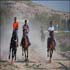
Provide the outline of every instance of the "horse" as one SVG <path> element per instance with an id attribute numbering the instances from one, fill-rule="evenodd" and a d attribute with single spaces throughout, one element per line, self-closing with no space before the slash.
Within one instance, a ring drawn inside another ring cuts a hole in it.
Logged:
<path id="1" fill-rule="evenodd" d="M 21 41 L 22 51 L 22 55 L 23 57 L 23 52 L 24 50 L 25 57 L 25 61 L 28 61 L 28 49 L 30 45 L 30 43 L 27 35 L 25 34 L 27 33 L 24 33 Z"/>
<path id="2" fill-rule="evenodd" d="M 47 43 L 47 48 L 48 56 L 50 56 L 50 58 L 49 62 L 51 62 L 51 59 L 53 54 L 53 50 L 55 50 L 55 47 L 56 43 L 54 39 L 54 34 L 52 30 L 50 33 L 50 38 L 48 38 Z"/>
<path id="3" fill-rule="evenodd" d="M 10 59 L 11 53 L 12 51 L 12 62 L 15 56 L 15 61 L 16 59 L 16 55 L 18 44 L 18 40 L 17 35 L 15 30 L 13 30 L 13 31 L 10 43 L 9 55 L 9 59 Z"/>

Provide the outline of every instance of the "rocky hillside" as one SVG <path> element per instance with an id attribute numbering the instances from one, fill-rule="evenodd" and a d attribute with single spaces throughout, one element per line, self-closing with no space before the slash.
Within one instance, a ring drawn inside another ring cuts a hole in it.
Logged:
<path id="1" fill-rule="evenodd" d="M 64 23 L 65 25 L 65 21 L 63 21 L 67 19 L 65 18 L 70 19 L 70 13 L 64 12 L 56 11 L 52 9 L 50 9 L 44 6 L 36 4 L 30 1 L 5 1 L 7 2 L 1 1 L 0 4 L 1 5 L 0 8 L 1 17 L 3 17 L 4 18 L 6 16 L 8 20 L 9 19 L 12 17 L 17 16 L 18 17 L 19 15 L 19 19 L 24 20 L 26 18 L 30 20 L 35 19 L 33 20 L 37 20 L 41 23 L 44 23 L 48 25 L 49 21 L 52 20 L 54 21 L 54 24 L 59 24 L 59 26 L 62 25 L 63 26 L 64 25 L 65 27 Z M 4 15 L 4 17 L 3 16 L 1 15 Z M 62 30 L 62 27 L 61 28 Z"/>

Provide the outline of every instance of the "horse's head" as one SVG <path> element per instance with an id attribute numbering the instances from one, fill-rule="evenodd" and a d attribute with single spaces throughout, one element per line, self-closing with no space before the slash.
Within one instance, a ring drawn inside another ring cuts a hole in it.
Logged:
<path id="1" fill-rule="evenodd" d="M 54 31 L 50 31 L 49 35 L 50 35 L 51 38 L 54 38 Z"/>
<path id="2" fill-rule="evenodd" d="M 23 31 L 24 38 L 27 34 L 27 32 L 25 28 Z"/>

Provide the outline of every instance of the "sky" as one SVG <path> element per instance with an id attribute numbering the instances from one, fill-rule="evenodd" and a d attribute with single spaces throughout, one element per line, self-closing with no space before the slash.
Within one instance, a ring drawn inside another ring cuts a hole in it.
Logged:
<path id="1" fill-rule="evenodd" d="M 57 1 L 55 0 L 51 1 L 53 0 L 48 1 L 44 1 L 40 0 L 42 1 L 32 1 L 39 4 L 41 4 L 48 7 L 49 8 L 59 11 L 70 12 L 69 5 L 70 5 L 70 1 L 66 0 L 68 1 L 63 0 L 65 1 Z"/>

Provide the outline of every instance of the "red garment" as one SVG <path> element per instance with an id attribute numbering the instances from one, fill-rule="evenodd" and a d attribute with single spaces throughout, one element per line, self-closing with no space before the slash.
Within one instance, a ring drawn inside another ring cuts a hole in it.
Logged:
<path id="1" fill-rule="evenodd" d="M 14 23 L 13 24 L 13 29 L 18 29 L 19 25 L 19 24 L 20 23 L 16 22 Z"/>

